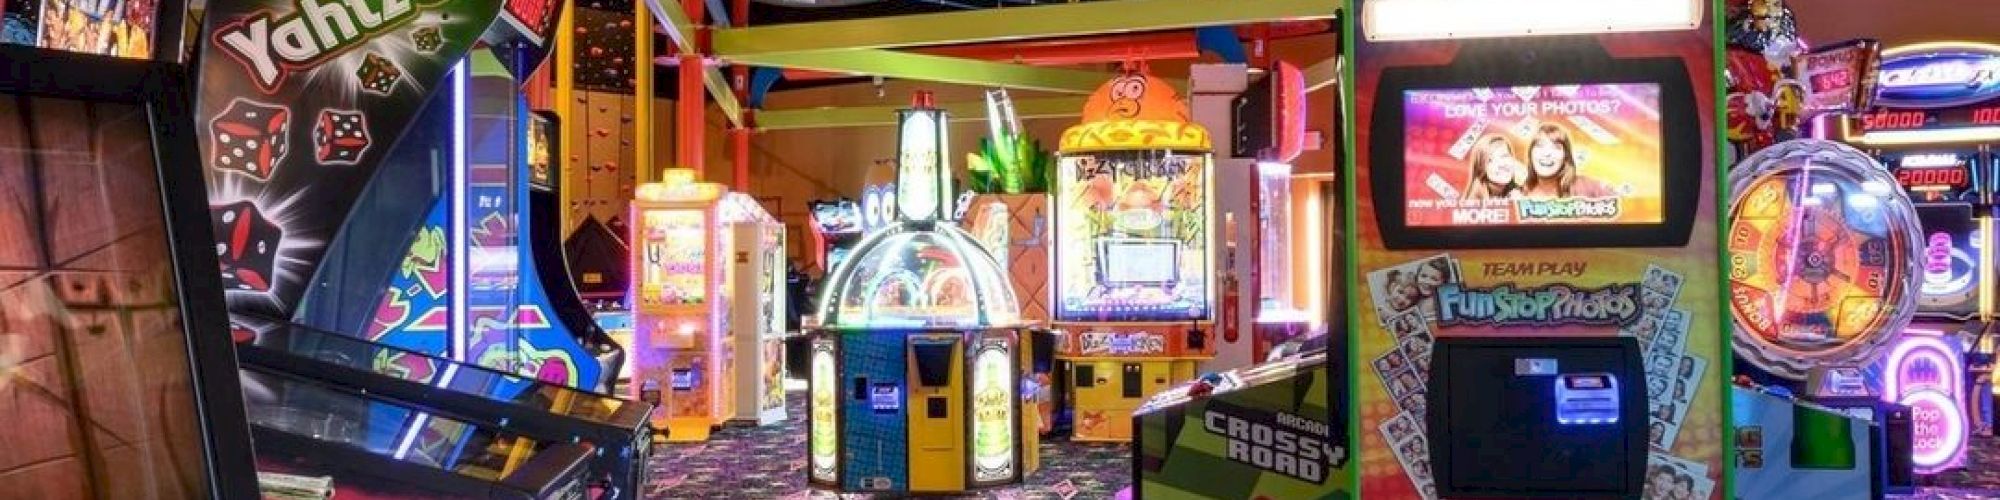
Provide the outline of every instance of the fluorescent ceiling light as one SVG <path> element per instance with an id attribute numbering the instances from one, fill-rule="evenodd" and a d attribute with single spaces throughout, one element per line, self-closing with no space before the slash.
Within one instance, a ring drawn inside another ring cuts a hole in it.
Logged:
<path id="1" fill-rule="evenodd" d="M 1368 41 L 1398 41 L 1654 31 L 1686 30 L 1698 27 L 1703 11 L 1702 0 L 1370 0 L 1363 5 L 1362 20 Z"/>

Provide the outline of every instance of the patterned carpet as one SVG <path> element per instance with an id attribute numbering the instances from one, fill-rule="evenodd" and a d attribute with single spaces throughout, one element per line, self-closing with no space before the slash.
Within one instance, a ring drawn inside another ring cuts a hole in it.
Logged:
<path id="1" fill-rule="evenodd" d="M 805 446 L 804 392 L 794 391 L 789 395 L 790 417 L 784 424 L 761 427 L 727 427 L 714 434 L 709 442 L 696 444 L 668 444 L 656 449 L 650 468 L 653 475 L 646 497 L 660 499 L 807 499 L 868 498 L 868 495 L 839 495 L 807 489 L 805 478 Z M 991 489 L 960 498 L 999 499 L 1106 499 L 1128 485 L 1130 478 L 1130 453 L 1127 445 L 1071 442 L 1041 443 L 1042 468 L 1030 476 L 1025 484 L 1015 487 Z"/>
<path id="2" fill-rule="evenodd" d="M 810 490 L 805 485 L 804 393 L 795 391 L 790 395 L 791 417 L 785 424 L 761 427 L 726 427 L 705 444 L 667 444 L 657 450 L 649 467 L 654 475 L 646 497 L 658 499 L 708 499 L 712 498 L 799 499 L 867 498 L 867 495 L 840 495 Z M 960 498 L 999 499 L 1107 499 L 1130 483 L 1130 454 L 1127 445 L 1061 442 L 1042 442 L 1042 469 L 1031 475 L 1025 485 L 987 490 Z M 1973 441 L 1967 467 L 1934 477 L 1913 495 L 1891 495 L 1896 500 L 1951 500 L 2000 499 L 2000 438 L 1980 437 Z"/>
<path id="3" fill-rule="evenodd" d="M 1890 496 L 1895 499 L 1924 500 L 1949 500 L 2000 499 L 2000 438 L 1990 437 L 1975 437 L 1970 444 L 1966 467 L 1927 478 L 1929 486 L 1919 488 L 1916 494 L 1905 496 Z"/>

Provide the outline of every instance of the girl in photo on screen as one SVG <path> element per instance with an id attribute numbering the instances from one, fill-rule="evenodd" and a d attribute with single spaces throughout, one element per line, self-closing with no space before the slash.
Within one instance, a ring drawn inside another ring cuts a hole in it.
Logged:
<path id="1" fill-rule="evenodd" d="M 1512 198 L 1522 194 L 1522 180 L 1526 178 L 1526 166 L 1522 164 L 1508 139 L 1498 134 L 1487 134 L 1477 141 L 1469 160 L 1469 182 L 1462 196 L 1469 201 Z"/>
<path id="2" fill-rule="evenodd" d="M 1529 147 L 1529 166 L 1527 179 L 1523 186 L 1525 196 L 1531 198 L 1568 198 L 1572 197 L 1599 198 L 1613 195 L 1610 191 L 1596 181 L 1579 175 L 1576 157 L 1570 133 L 1559 124 L 1546 123 L 1541 125 L 1533 135 Z"/>

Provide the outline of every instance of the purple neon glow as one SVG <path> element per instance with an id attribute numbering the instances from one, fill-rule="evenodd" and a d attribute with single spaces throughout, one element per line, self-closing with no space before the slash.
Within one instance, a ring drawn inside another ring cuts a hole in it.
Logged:
<path id="1" fill-rule="evenodd" d="M 1913 417 L 1922 417 L 1921 412 L 1938 412 L 1936 428 L 1924 418 L 1917 418 L 1912 462 L 1917 472 L 1928 474 L 1938 472 L 1956 465 L 1963 457 L 1966 445 L 1967 422 L 1964 413 L 1962 387 L 1964 372 L 1958 351 L 1940 336 L 1917 334 L 1918 330 L 1906 330 L 1905 338 L 1894 347 L 1886 361 L 1883 399 L 1887 401 L 1908 406 L 1912 409 Z"/>

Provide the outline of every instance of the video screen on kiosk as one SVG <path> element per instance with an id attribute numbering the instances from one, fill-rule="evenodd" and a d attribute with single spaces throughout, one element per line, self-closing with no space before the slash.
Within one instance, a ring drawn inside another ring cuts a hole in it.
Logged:
<path id="1" fill-rule="evenodd" d="M 1414 228 L 1481 226 L 1651 224 L 1663 222 L 1663 166 L 1659 85 L 1651 83 L 1409 89 L 1402 94 L 1405 117 L 1403 200 L 1405 224 Z"/>
<path id="2" fill-rule="evenodd" d="M 1165 285 L 1178 281 L 1180 248 L 1178 241 L 1137 239 L 1107 238 L 1098 241 L 1098 272 L 1101 276 L 1100 281 L 1110 286 Z"/>
<path id="3" fill-rule="evenodd" d="M 1687 68 L 1678 58 L 1616 58 L 1585 48 L 1541 51 L 1536 59 L 1515 65 L 1456 63 L 1440 66 L 1391 67 L 1383 71 L 1373 94 L 1363 167 L 1368 174 L 1367 192 L 1384 245 L 1390 249 L 1675 247 L 1685 245 L 1691 235 L 1702 190 L 1705 132 Z M 1504 52 L 1457 56 L 1463 61 L 1512 56 Z"/>

